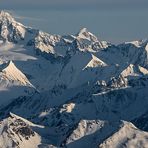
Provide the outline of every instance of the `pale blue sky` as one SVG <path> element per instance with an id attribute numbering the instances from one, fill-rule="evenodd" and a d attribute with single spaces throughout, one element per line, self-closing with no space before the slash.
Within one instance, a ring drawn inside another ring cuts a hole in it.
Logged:
<path id="1" fill-rule="evenodd" d="M 0 0 L 0 9 L 2 9 L 10 11 L 16 16 L 18 20 L 27 25 L 37 28 L 39 28 L 44 31 L 48 32 L 52 34 L 73 34 L 77 33 L 79 29 L 85 27 L 97 36 L 102 40 L 112 41 L 110 42 L 117 43 L 132 40 L 148 38 L 148 0 Z"/>

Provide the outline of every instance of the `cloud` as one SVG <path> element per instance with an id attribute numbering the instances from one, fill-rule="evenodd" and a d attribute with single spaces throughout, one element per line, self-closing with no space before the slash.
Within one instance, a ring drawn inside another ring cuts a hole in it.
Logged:
<path id="1" fill-rule="evenodd" d="M 22 20 L 26 20 L 39 21 L 43 21 L 44 20 L 45 22 L 45 19 L 41 18 L 31 17 L 26 16 L 22 16 L 18 15 L 15 11 L 11 10 L 3 10 L 10 13 L 15 19 Z"/>
<path id="2" fill-rule="evenodd" d="M 13 15 L 14 18 L 21 20 L 25 20 L 38 21 L 43 21 L 44 20 L 45 22 L 45 19 L 38 18 L 32 17 L 23 16 Z"/>

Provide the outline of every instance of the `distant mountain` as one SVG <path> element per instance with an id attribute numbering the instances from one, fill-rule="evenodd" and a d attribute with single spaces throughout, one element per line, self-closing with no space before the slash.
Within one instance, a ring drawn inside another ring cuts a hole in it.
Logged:
<path id="1" fill-rule="evenodd" d="M 0 121 L 0 147 L 4 148 L 8 147 L 21 148 L 33 148 L 38 147 L 42 148 L 51 147 L 66 147 L 71 148 L 80 147 L 92 148 L 96 147 L 105 148 L 146 148 L 148 144 L 148 117 L 147 119 L 148 107 L 148 40 L 143 40 L 128 42 L 117 45 L 112 44 L 106 41 L 102 41 L 92 33 L 85 28 L 80 29 L 80 31 L 74 35 L 53 35 L 24 25 L 18 22 L 8 13 L 4 11 L 0 11 Z"/>

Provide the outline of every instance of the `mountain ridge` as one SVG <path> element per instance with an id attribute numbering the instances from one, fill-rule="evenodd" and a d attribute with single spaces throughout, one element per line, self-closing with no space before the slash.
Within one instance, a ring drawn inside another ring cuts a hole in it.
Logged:
<path id="1" fill-rule="evenodd" d="M 0 143 L 2 148 L 9 147 L 19 148 L 30 147 L 30 148 L 37 147 L 66 147 L 70 148 L 75 147 L 100 147 L 107 148 L 129 147 L 142 148 L 147 147 L 148 143 L 147 137 L 148 133 L 147 126 L 148 98 L 148 54 L 147 50 L 148 40 L 142 40 L 124 43 L 116 45 L 100 40 L 86 28 L 82 28 L 77 34 L 64 36 L 58 35 L 53 35 L 24 25 L 18 22 L 7 12 L 1 10 L 0 15 L 0 105 L 0 132 L 1 130 Z"/>

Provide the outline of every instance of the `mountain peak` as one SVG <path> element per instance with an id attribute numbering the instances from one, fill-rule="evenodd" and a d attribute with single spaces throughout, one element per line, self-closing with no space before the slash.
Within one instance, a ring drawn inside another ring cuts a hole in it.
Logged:
<path id="1" fill-rule="evenodd" d="M 92 58 L 89 63 L 88 63 L 84 69 L 87 68 L 101 67 L 107 66 L 107 64 L 105 63 L 97 57 L 95 55 L 91 54 Z"/>
<path id="2" fill-rule="evenodd" d="M 99 41 L 98 40 L 96 36 L 90 32 L 89 32 L 87 28 L 84 28 L 80 29 L 81 30 L 77 33 L 77 37 L 83 39 L 85 39 L 95 42 Z"/>
<path id="3" fill-rule="evenodd" d="M 43 127 L 36 125 L 23 118 L 11 113 L 10 113 L 7 118 L 6 118 L 1 121 L 0 128 L 0 147 L 4 148 L 5 147 L 15 147 L 13 148 L 19 147 L 23 148 L 24 147 L 29 147 L 31 146 L 33 148 L 38 147 L 39 144 L 41 144 L 41 139 L 39 134 L 35 132 L 33 128 L 31 127 L 43 128 Z"/>
<path id="4" fill-rule="evenodd" d="M 89 32 L 90 33 L 87 28 L 84 28 L 80 29 L 80 30 L 77 34 L 77 36 L 82 37 L 82 36 L 86 37 L 89 36 Z"/>
<path id="5" fill-rule="evenodd" d="M 14 19 L 11 14 L 2 10 L 0 12 L 0 21 L 6 20 L 10 21 L 14 21 Z"/>
<path id="6" fill-rule="evenodd" d="M 2 64 L 0 69 L 1 69 L 2 74 L 5 79 L 12 81 L 17 81 L 21 83 L 22 85 L 27 86 L 25 85 L 33 86 L 29 81 L 25 75 L 18 69 L 12 61 L 9 61 L 9 62 Z"/>
<path id="7" fill-rule="evenodd" d="M 82 34 L 88 32 L 88 29 L 87 28 L 84 28 L 80 29 L 80 30 L 78 34 Z"/>
<path id="8" fill-rule="evenodd" d="M 126 69 L 122 71 L 121 75 L 124 77 L 133 76 L 143 75 L 147 75 L 148 74 L 148 70 L 143 67 L 142 67 L 138 65 L 139 66 L 131 64 L 126 68 Z"/>
<path id="9" fill-rule="evenodd" d="M 6 68 L 12 65 L 14 65 L 12 61 L 8 61 L 7 63 L 4 63 L 0 65 L 0 71 L 2 71 Z"/>
<path id="10" fill-rule="evenodd" d="M 2 64 L 1 68 L 2 66 L 3 68 L 3 70 L 7 68 L 11 68 L 9 67 L 14 68 L 15 68 L 15 66 L 13 62 L 12 61 L 8 61 L 7 63 Z"/>
<path id="11" fill-rule="evenodd" d="M 25 26 L 20 23 L 16 21 L 15 20 L 10 13 L 4 11 L 0 11 L 0 40 L 4 41 L 5 42 L 7 41 L 16 43 L 17 42 L 21 40 L 24 40 L 26 30 Z"/>

